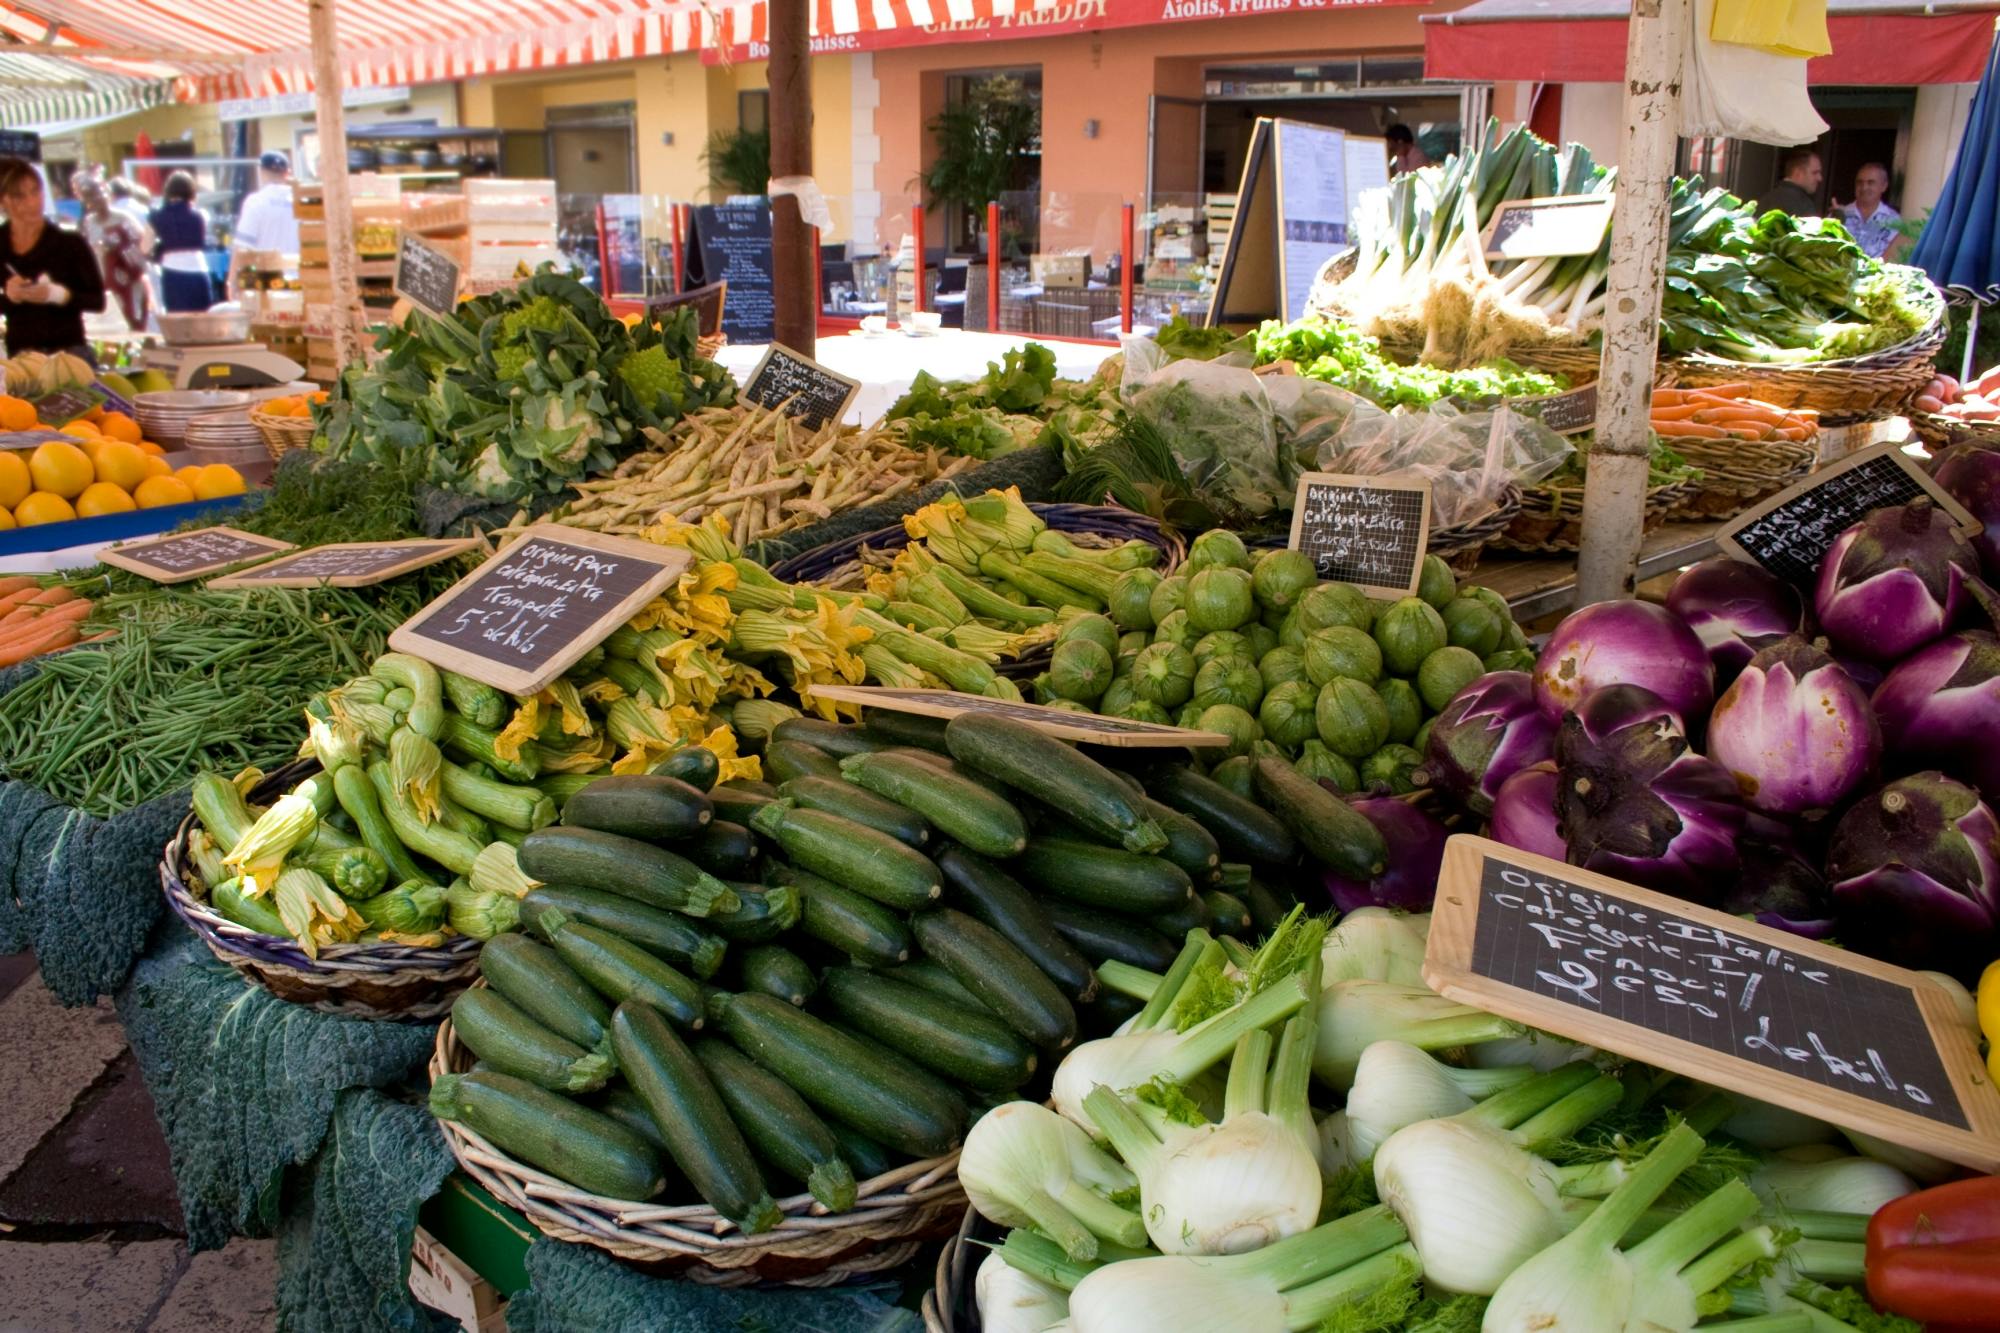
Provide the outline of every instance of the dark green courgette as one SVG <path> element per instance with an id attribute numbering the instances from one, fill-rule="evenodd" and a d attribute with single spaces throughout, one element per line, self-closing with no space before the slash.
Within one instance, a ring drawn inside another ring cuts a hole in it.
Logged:
<path id="1" fill-rule="evenodd" d="M 776 796 L 723 784 L 712 789 L 708 793 L 716 821 L 729 821 L 747 827 L 751 815 L 760 807 L 771 802 Z"/>
<path id="2" fill-rule="evenodd" d="M 1206 917 L 1206 926 L 1214 934 L 1247 938 L 1252 934 L 1255 925 L 1253 915 L 1243 899 L 1224 890 L 1210 889 L 1200 895 Z"/>
<path id="3" fill-rule="evenodd" d="M 1250 911 L 1256 931 L 1262 934 L 1271 932 L 1281 923 L 1290 909 L 1275 891 L 1260 878 L 1251 876 L 1240 890 L 1235 891 Z"/>
<path id="4" fill-rule="evenodd" d="M 837 776 L 804 775 L 787 781 L 781 791 L 801 807 L 838 816 L 885 834 L 910 847 L 922 849 L 932 841 L 932 829 L 920 813 L 870 792 Z"/>
<path id="5" fill-rule="evenodd" d="M 635 998 L 651 1005 L 685 1027 L 700 1028 L 705 1020 L 704 995 L 700 985 L 654 954 L 608 930 L 570 919 L 565 913 L 549 909 L 529 924 L 552 942 L 556 955 L 612 1006 Z"/>
<path id="6" fill-rule="evenodd" d="M 711 913 L 705 923 L 732 942 L 759 943 L 771 940 L 798 924 L 803 910 L 800 895 L 791 887 L 737 883 L 732 885 L 739 901 L 736 909 L 725 913 Z"/>
<path id="7" fill-rule="evenodd" d="M 817 991 L 817 978 L 812 968 L 794 952 L 779 945 L 763 944 L 733 952 L 736 958 L 737 974 L 743 989 L 770 995 L 800 1007 Z"/>
<path id="8" fill-rule="evenodd" d="M 1039 836 L 1031 840 L 1026 851 L 1009 867 L 1027 886 L 1094 907 L 1143 917 L 1180 908 L 1192 897 L 1192 883 L 1183 869 L 1160 857 L 1135 854 L 1083 840 Z"/>
<path id="9" fill-rule="evenodd" d="M 855 1205 L 856 1183 L 850 1166 L 843 1160 L 832 1132 L 792 1088 L 724 1041 L 710 1037 L 697 1043 L 693 1050 L 747 1141 L 762 1157 L 789 1176 L 805 1184 L 810 1194 L 832 1213 L 846 1212 Z"/>
<path id="10" fill-rule="evenodd" d="M 842 1158 L 847 1161 L 858 1180 L 866 1180 L 885 1174 L 897 1165 L 897 1158 L 890 1150 L 836 1119 L 829 1119 L 825 1123 L 837 1142 Z"/>
<path id="11" fill-rule="evenodd" d="M 525 838 L 517 854 L 522 871 L 542 883 L 574 885 L 616 893 L 647 905 L 698 918 L 731 911 L 741 904 L 733 889 L 686 858 L 638 839 L 589 828 L 564 827 L 539 829 Z M 572 807 L 589 797 L 587 791 L 570 802 Z"/>
<path id="12" fill-rule="evenodd" d="M 726 951 L 725 941 L 680 915 L 649 906 L 618 894 L 574 885 L 544 884 L 521 899 L 520 918 L 540 933 L 540 914 L 552 909 L 578 921 L 608 931 L 704 979 L 714 974 Z"/>
<path id="13" fill-rule="evenodd" d="M 714 808 L 705 791 L 675 777 L 655 773 L 603 776 L 564 803 L 561 822 L 566 826 L 596 830 L 653 842 L 665 842 L 690 836 L 711 822 Z"/>
<path id="14" fill-rule="evenodd" d="M 948 900 L 999 932 L 1075 1001 L 1088 1001 L 1097 991 L 1097 979 L 1090 963 L 1054 929 L 1039 901 L 1000 867 L 957 847 L 946 849 L 936 860 L 947 881 Z"/>
<path id="15" fill-rule="evenodd" d="M 792 778 L 809 775 L 837 779 L 840 775 L 839 761 L 825 751 L 802 741 L 795 740 L 773 739 L 767 746 L 762 757 L 762 762 L 771 779 L 781 787 Z"/>
<path id="16" fill-rule="evenodd" d="M 940 872 L 928 858 L 886 834 L 832 814 L 799 808 L 787 799 L 759 809 L 750 819 L 753 829 L 778 843 L 791 863 L 900 911 L 916 911 L 932 905 L 942 892 Z"/>
<path id="17" fill-rule="evenodd" d="M 714 787 L 719 777 L 720 769 L 719 759 L 711 750 L 699 745 L 684 747 L 654 764 L 650 772 L 655 775 L 675 778 L 705 793 Z"/>
<path id="18" fill-rule="evenodd" d="M 1152 771 L 1147 782 L 1149 793 L 1161 803 L 1194 819 L 1214 837 L 1224 854 L 1232 860 L 1271 864 L 1288 864 L 1296 858 L 1299 845 L 1283 822 L 1272 812 L 1188 767 L 1172 766 Z"/>
<path id="19" fill-rule="evenodd" d="M 1157 931 L 1135 921 L 1062 901 L 1047 901 L 1041 904 L 1053 927 L 1086 958 L 1099 961 L 1114 959 L 1146 970 L 1163 973 L 1173 962 L 1178 952 L 1177 946 Z"/>
<path id="20" fill-rule="evenodd" d="M 494 990 L 558 1035 L 588 1050 L 602 1041 L 612 1008 L 549 947 L 514 931 L 490 939 L 479 955 L 479 971 Z"/>
<path id="21" fill-rule="evenodd" d="M 1127 786 L 1101 765 L 1063 742 L 1011 718 L 969 711 L 952 719 L 947 728 L 947 741 L 954 758 L 1002 779 L 1019 791 L 1065 811 L 1072 820 L 1132 852 L 1148 854 L 1160 851 L 1167 843 L 1166 833 L 1145 813 Z"/>
<path id="22" fill-rule="evenodd" d="M 948 752 L 944 736 L 947 720 L 888 709 L 875 708 L 867 710 L 862 727 L 867 733 L 893 746 L 907 746 L 940 753 Z"/>
<path id="23" fill-rule="evenodd" d="M 746 879 L 756 870 L 760 857 L 760 849 L 754 836 L 746 825 L 718 819 L 695 834 L 676 842 L 673 849 L 713 875 L 726 880 Z"/>
<path id="24" fill-rule="evenodd" d="M 641 1099 L 629 1088 L 621 1084 L 606 1087 L 594 1109 L 633 1131 L 662 1154 L 666 1153 L 668 1145 Z"/>
<path id="25" fill-rule="evenodd" d="M 977 853 L 995 858 L 1016 855 L 1027 843 L 1027 824 L 1016 805 L 991 793 L 985 787 L 922 760 L 890 753 L 851 756 L 840 763 L 841 776 L 878 796 L 921 815 L 946 836 Z"/>
<path id="26" fill-rule="evenodd" d="M 428 1107 L 436 1117 L 465 1125 L 505 1153 L 548 1172 L 578 1188 L 605 1197 L 643 1202 L 654 1197 L 666 1186 L 656 1150 L 641 1136 L 607 1115 L 503 1073 L 444 1074 L 433 1080 Z"/>
<path id="27" fill-rule="evenodd" d="M 1272 806 L 1310 856 L 1325 866 L 1353 879 L 1369 879 L 1383 871 L 1387 848 L 1379 829 L 1349 804 L 1299 772 L 1289 761 L 1267 757 L 1255 761 L 1254 778 L 1260 797 Z"/>
<path id="28" fill-rule="evenodd" d="M 1142 793 L 1139 797 L 1143 808 L 1158 822 L 1167 835 L 1168 843 L 1159 855 L 1180 867 L 1197 887 L 1213 882 L 1222 859 L 1218 840 L 1194 818 Z"/>
<path id="29" fill-rule="evenodd" d="M 1012 1029 L 1036 1045 L 1055 1050 L 1066 1048 L 1076 1038 L 1076 1019 L 1073 1007 L 1054 983 L 998 932 L 961 912 L 948 908 L 915 916 L 911 925 L 920 949 L 945 968 Z"/>
<path id="30" fill-rule="evenodd" d="M 830 969 L 821 989 L 831 1013 L 856 1029 L 945 1077 L 979 1088 L 1004 1091 L 1018 1087 L 1032 1076 L 1038 1062 L 1033 1048 L 989 1012 L 951 1002 L 938 994 L 904 981 L 851 968 Z"/>
<path id="31" fill-rule="evenodd" d="M 869 897 L 854 892 L 810 872 L 787 868 L 785 878 L 802 895 L 801 933 L 872 967 L 889 967 L 909 959 L 913 944 L 908 930 L 895 912 Z"/>
<path id="32" fill-rule="evenodd" d="M 780 722 L 772 729 L 770 742 L 793 740 L 808 744 L 838 759 L 853 754 L 891 747 L 890 743 L 868 733 L 860 726 L 833 723 L 806 717 L 793 717 Z"/>
<path id="33" fill-rule="evenodd" d="M 1192 895 L 1171 907 L 1150 912 L 1132 913 L 1133 918 L 1171 938 L 1184 938 L 1188 930 L 1208 927 L 1208 913 L 1199 895 Z"/>
<path id="34" fill-rule="evenodd" d="M 928 991 L 958 1005 L 991 1014 L 977 997 L 940 964 L 930 959 L 920 957 L 889 970 L 886 974 Z"/>
<path id="35" fill-rule="evenodd" d="M 475 987 L 462 992 L 452 1004 L 451 1015 L 456 1036 L 475 1056 L 499 1070 L 553 1091 L 574 1093 L 593 1091 L 602 1086 L 616 1069 L 607 1044 L 589 1050 L 556 1035 L 489 987 Z"/>

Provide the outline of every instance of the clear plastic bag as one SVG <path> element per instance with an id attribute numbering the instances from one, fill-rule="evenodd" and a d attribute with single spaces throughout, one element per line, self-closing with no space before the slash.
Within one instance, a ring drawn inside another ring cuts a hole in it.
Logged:
<path id="1" fill-rule="evenodd" d="M 1574 450 L 1569 441 L 1532 418 L 1505 408 L 1466 410 L 1442 400 L 1421 412 L 1351 416 L 1346 429 L 1320 445 L 1313 463 L 1316 471 L 1429 480 L 1432 488 L 1432 527 L 1442 529 L 1477 521 L 1496 509 L 1509 483 L 1527 487 L 1555 472 Z"/>
<path id="2" fill-rule="evenodd" d="M 1189 484 L 1234 508 L 1232 520 L 1253 520 L 1290 506 L 1298 471 L 1295 461 L 1281 450 L 1276 416 L 1261 377 L 1244 367 L 1193 360 L 1168 361 L 1157 345 L 1144 340 L 1128 339 L 1121 394 L 1128 411 L 1155 427 L 1168 443 Z"/>

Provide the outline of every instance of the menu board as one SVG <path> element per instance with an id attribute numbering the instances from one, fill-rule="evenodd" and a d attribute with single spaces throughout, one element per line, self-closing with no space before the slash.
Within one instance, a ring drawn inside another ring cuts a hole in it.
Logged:
<path id="1" fill-rule="evenodd" d="M 1316 278 L 1329 261 L 1350 249 L 1350 216 L 1360 191 L 1386 185 L 1389 176 L 1385 140 L 1350 137 L 1338 129 L 1285 119 L 1259 118 L 1252 128 L 1227 242 L 1218 266 L 1215 292 L 1207 319 L 1211 326 L 1253 324 L 1266 318 L 1293 319 L 1304 314 Z"/>
<path id="2" fill-rule="evenodd" d="M 162 584 L 176 584 L 293 549 L 294 544 L 224 526 L 219 526 L 123 543 L 106 548 L 98 555 L 101 562 L 132 572 Z"/>
<path id="3" fill-rule="evenodd" d="M 439 320 L 450 317 L 456 309 L 460 278 L 460 267 L 453 259 L 407 232 L 401 237 L 393 286 L 394 291 Z"/>
<path id="4" fill-rule="evenodd" d="M 390 646 L 516 695 L 531 695 L 544 688 L 678 577 L 692 560 L 687 551 L 550 524 L 537 524 L 476 569 L 390 634 Z"/>
<path id="5" fill-rule="evenodd" d="M 42 142 L 39 133 L 28 130 L 0 129 L 0 156 L 15 157 L 34 163 L 40 163 L 42 159 Z"/>
<path id="6" fill-rule="evenodd" d="M 233 575 L 211 581 L 210 587 L 224 589 L 268 587 L 312 588 L 320 586 L 354 588 L 374 585 L 480 547 L 478 538 L 329 544 L 287 555 Z"/>
<path id="7" fill-rule="evenodd" d="M 1594 254 L 1600 248 L 1612 218 L 1615 196 L 1606 194 L 1549 197 L 1509 201 L 1498 206 L 1482 238 L 1485 258 L 1492 261 Z"/>
<path id="8" fill-rule="evenodd" d="M 1984 1074 L 1975 1042 L 1948 992 L 1925 976 L 1480 838 L 1458 834 L 1447 843 L 1423 971 L 1428 984 L 1452 999 L 1591 1045 L 1983 1170 L 2000 1168 L 2000 1097 Z"/>
<path id="9" fill-rule="evenodd" d="M 857 686 L 814 686 L 813 697 L 927 716 L 948 718 L 971 712 L 1014 718 L 1058 738 L 1115 747 L 1217 747 L 1229 744 L 1231 738 L 1222 733 L 1189 729 L 1118 718 L 1081 714 L 1051 707 L 942 690 Z"/>
<path id="10" fill-rule="evenodd" d="M 722 313 L 722 329 L 733 343 L 766 343 L 776 337 L 771 213 L 766 203 L 753 204 L 699 205 L 690 210 L 691 243 L 687 247 L 688 282 L 697 286 L 728 282 L 731 297 Z"/>
<path id="11" fill-rule="evenodd" d="M 775 409 L 783 406 L 787 415 L 800 419 L 808 429 L 816 431 L 830 422 L 838 422 L 861 387 L 859 381 L 838 374 L 810 358 L 783 345 L 773 343 L 743 385 L 741 398 L 758 406 Z"/>
<path id="12" fill-rule="evenodd" d="M 1278 317 L 1289 322 L 1304 315 L 1316 275 L 1327 259 L 1348 246 L 1348 200 L 1346 135 L 1338 129 L 1291 120 L 1274 119 L 1275 157 L 1282 306 Z"/>
<path id="13" fill-rule="evenodd" d="M 646 304 L 646 316 L 653 321 L 678 308 L 692 306 L 696 312 L 698 336 L 712 336 L 722 331 L 726 306 L 728 284 L 725 279 L 688 290 L 649 299 Z"/>
<path id="14" fill-rule="evenodd" d="M 1981 525 L 1893 442 L 1857 453 L 1817 472 L 1736 517 L 1717 535 L 1718 544 L 1731 555 L 1758 563 L 1775 575 L 1801 585 L 1811 582 L 1839 534 L 1877 508 L 1904 504 L 1926 495 L 1951 516 L 1968 536 Z"/>
<path id="15" fill-rule="evenodd" d="M 1415 594 L 1427 548 L 1431 490 L 1429 481 L 1325 473 L 1303 473 L 1294 504 L 1289 547 L 1312 556 L 1319 578 L 1354 584 L 1372 595 L 1397 598 Z"/>

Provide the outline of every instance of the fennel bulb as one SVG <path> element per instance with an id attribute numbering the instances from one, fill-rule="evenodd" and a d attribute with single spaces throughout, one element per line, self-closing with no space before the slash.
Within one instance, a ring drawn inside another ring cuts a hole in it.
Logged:
<path id="1" fill-rule="evenodd" d="M 1774 1154 L 1750 1179 L 1751 1187 L 1765 1200 L 1780 1209 L 1870 1214 L 1888 1202 L 1918 1189 L 1915 1181 L 1892 1165 L 1867 1157 L 1846 1155 L 1828 1145 L 1808 1145 Z"/>
<path id="2" fill-rule="evenodd" d="M 1323 984 L 1355 979 L 1395 982 L 1402 985 L 1423 986 L 1422 968 L 1429 922 L 1428 913 L 1418 917 L 1371 905 L 1346 913 L 1326 936 L 1321 948 Z"/>
<path id="3" fill-rule="evenodd" d="M 1323 1083 L 1346 1092 L 1352 1086 L 1362 1051 L 1379 1040 L 1401 1041 L 1424 1050 L 1436 1050 L 1521 1035 L 1523 1028 L 1514 1022 L 1443 997 L 1423 986 L 1355 977 L 1327 985 L 1319 995 L 1314 1073 Z"/>
<path id="4" fill-rule="evenodd" d="M 1535 1071 L 1525 1066 L 1484 1070 L 1457 1069 L 1440 1062 L 1416 1047 L 1397 1040 L 1372 1042 L 1361 1054 L 1344 1111 L 1344 1127 L 1319 1130 L 1323 1166 L 1330 1171 L 1367 1161 L 1392 1133 L 1419 1121 L 1451 1116 L 1472 1109 L 1479 1099 L 1529 1079 Z M 1331 1138 L 1340 1142 L 1340 1156 L 1331 1159 L 1325 1154 Z"/>
<path id="5" fill-rule="evenodd" d="M 1594 1048 L 1534 1029 L 1527 1029 L 1520 1035 L 1472 1045 L 1466 1049 L 1465 1060 L 1470 1067 L 1487 1069 L 1526 1064 L 1541 1073 L 1578 1060 L 1595 1060 L 1599 1052 Z"/>
<path id="6" fill-rule="evenodd" d="M 970 1202 L 986 1219 L 1007 1227 L 1035 1227 L 1058 1243 L 1073 1260 L 1089 1260 L 1097 1255 L 1099 1237 L 1132 1247 L 1144 1243 L 1145 1231 L 1137 1214 L 1112 1202 L 1109 1197 L 1136 1184 L 1133 1174 L 1097 1147 L 1076 1125 L 1038 1104 L 1018 1100 L 992 1109 L 974 1123 L 961 1150 L 958 1174 Z"/>
<path id="7" fill-rule="evenodd" d="M 975 1298 L 983 1333 L 1047 1333 L 1068 1319 L 1068 1298 L 1065 1292 L 1014 1268 L 996 1250 L 989 1253 L 976 1273 Z"/>
<path id="8" fill-rule="evenodd" d="M 1790 1109 L 1736 1094 L 1733 1098 L 1737 1110 L 1720 1126 L 1723 1132 L 1743 1142 L 1768 1151 L 1787 1149 L 1807 1144 L 1832 1143 L 1838 1138 L 1839 1132 L 1834 1126 Z"/>
<path id="9" fill-rule="evenodd" d="M 1962 1169 L 1955 1163 L 1857 1131 L 1843 1128 L 1839 1131 L 1859 1153 L 1894 1167 L 1921 1184 L 1927 1186 L 1940 1184 L 1956 1176 Z"/>

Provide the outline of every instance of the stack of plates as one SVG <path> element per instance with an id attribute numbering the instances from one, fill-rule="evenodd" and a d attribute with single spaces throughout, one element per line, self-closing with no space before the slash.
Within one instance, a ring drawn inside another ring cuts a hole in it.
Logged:
<path id="1" fill-rule="evenodd" d="M 196 416 L 187 421 L 181 440 L 190 449 L 253 448 L 262 450 L 263 437 L 251 420 L 248 409 L 235 409 Z"/>
<path id="2" fill-rule="evenodd" d="M 144 437 L 170 449 L 182 444 L 194 419 L 226 409 L 244 409 L 251 401 L 251 395 L 242 392 L 218 390 L 172 390 L 138 394 L 135 408 Z M 247 412 L 239 411 L 232 414 L 238 416 L 254 438 L 256 429 L 249 425 Z"/>

